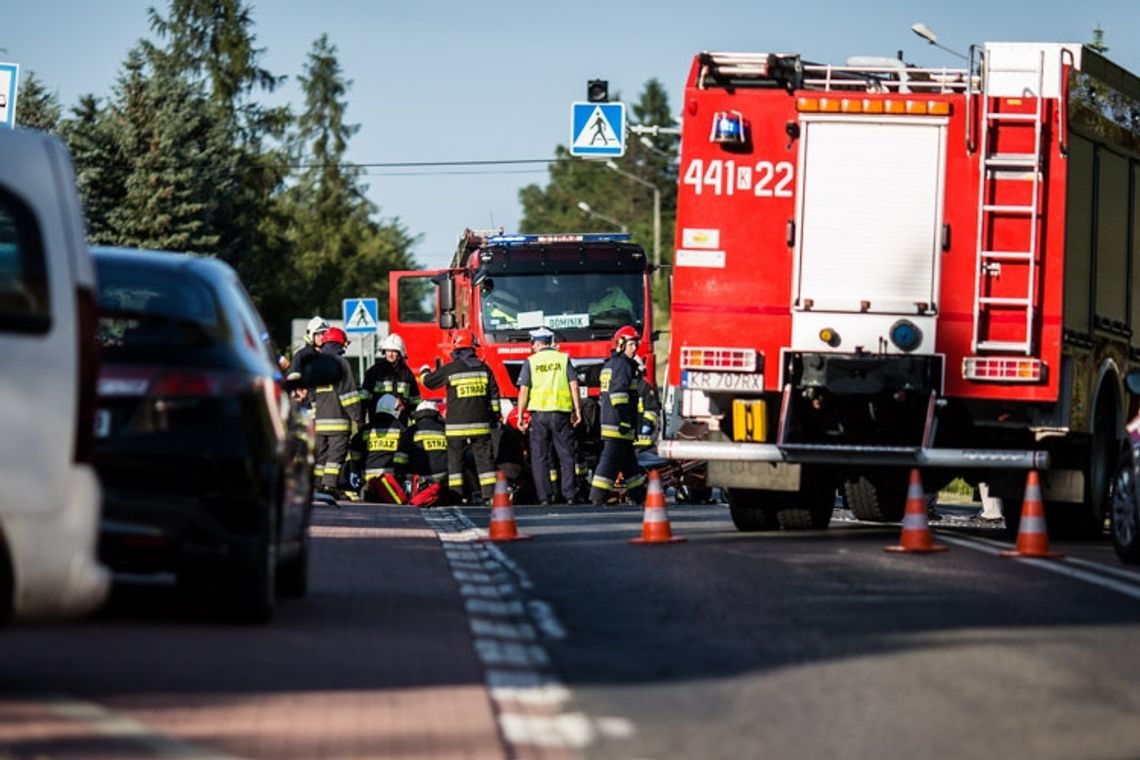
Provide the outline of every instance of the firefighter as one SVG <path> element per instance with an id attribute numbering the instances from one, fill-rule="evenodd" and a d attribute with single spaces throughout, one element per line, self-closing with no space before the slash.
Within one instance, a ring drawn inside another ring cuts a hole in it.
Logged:
<path id="1" fill-rule="evenodd" d="M 529 447 L 536 497 L 541 505 L 551 504 L 552 448 L 559 458 L 561 494 L 567 504 L 577 502 L 575 469 L 576 455 L 576 442 L 573 429 L 582 419 L 577 375 L 567 354 L 554 347 L 554 333 L 544 327 L 530 331 L 533 352 L 522 366 L 518 380 L 519 430 L 529 433 Z"/>
<path id="2" fill-rule="evenodd" d="M 409 413 L 421 400 L 419 386 L 414 373 L 406 363 L 407 354 L 405 344 L 401 336 L 391 332 L 381 343 L 380 348 L 382 355 L 364 374 L 361 385 L 361 391 L 366 407 L 371 414 L 374 400 L 385 394 L 396 395 L 401 401 L 401 422 L 407 424 Z"/>
<path id="3" fill-rule="evenodd" d="M 323 378 L 326 382 L 314 388 L 313 401 L 317 442 L 316 464 L 321 474 L 320 491 L 334 496 L 338 495 L 340 476 L 346 460 L 349 440 L 354 426 L 359 429 L 363 423 L 360 395 L 347 360 L 343 356 L 347 338 L 343 330 L 334 326 L 325 331 L 319 350 L 321 357 L 332 357 L 336 362 L 335 378 Z M 339 494 L 354 501 L 359 497 L 354 490 L 343 490 Z"/>
<path id="4" fill-rule="evenodd" d="M 295 352 L 287 368 L 283 368 L 286 380 L 293 383 L 300 381 L 304 367 L 309 360 L 319 352 L 319 348 L 326 332 L 329 328 L 329 324 L 323 317 L 315 316 L 307 322 L 302 347 Z M 312 389 L 295 385 L 292 391 L 295 400 L 307 406 L 311 405 Z"/>
<path id="5" fill-rule="evenodd" d="M 404 432 L 404 449 L 409 452 L 409 468 L 412 478 L 412 496 L 414 497 L 434 485 L 438 487 L 445 486 L 448 480 L 448 448 L 444 421 L 435 402 L 428 400 L 420 402 L 411 415 L 411 423 Z M 418 505 L 429 506 L 434 502 Z"/>
<path id="6" fill-rule="evenodd" d="M 434 390 L 447 386 L 446 399 L 447 414 L 445 428 L 447 440 L 449 498 L 456 501 L 462 498 L 464 461 L 466 451 L 469 447 L 474 459 L 480 491 L 485 502 L 489 503 L 493 495 L 496 478 L 492 447 L 492 429 L 500 424 L 499 390 L 490 368 L 476 355 L 474 335 L 467 329 L 458 329 L 453 336 L 452 361 L 434 370 L 425 365 L 420 368 L 420 382 L 426 388 Z"/>
<path id="7" fill-rule="evenodd" d="M 636 357 L 638 368 L 638 431 L 635 445 L 635 449 L 646 449 L 653 446 L 661 407 L 659 398 L 655 388 L 647 381 L 645 363 L 641 357 Z"/>
<path id="8" fill-rule="evenodd" d="M 591 483 L 590 500 L 596 506 L 604 505 L 614 494 L 616 476 L 621 473 L 625 489 L 632 502 L 639 503 L 644 501 L 646 476 L 637 459 L 634 447 L 638 402 L 638 368 L 634 358 L 640 338 L 635 328 L 627 325 L 616 331 L 614 338 L 614 347 L 610 357 L 603 366 L 600 377 L 601 403 L 601 432 L 603 447 Z"/>
<path id="9" fill-rule="evenodd" d="M 356 454 L 360 463 L 358 469 L 363 495 L 370 501 L 388 504 L 407 504 L 407 495 L 402 485 L 410 459 L 404 434 L 404 425 L 400 422 L 401 400 L 393 394 L 383 394 L 376 402 L 371 421 L 354 436 L 350 447 Z"/>

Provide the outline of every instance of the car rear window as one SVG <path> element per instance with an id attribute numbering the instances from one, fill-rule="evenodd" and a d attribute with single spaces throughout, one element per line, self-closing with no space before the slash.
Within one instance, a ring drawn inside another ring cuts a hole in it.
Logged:
<path id="1" fill-rule="evenodd" d="M 24 202 L 4 189 L 0 189 L 0 331 L 27 332 L 45 332 L 50 326 L 50 312 L 45 254 L 34 213 Z"/>
<path id="2" fill-rule="evenodd" d="M 136 261 L 126 263 L 96 260 L 99 284 L 100 340 L 105 350 L 143 348 L 206 346 L 222 340 L 222 323 L 217 301 L 208 286 L 183 270 L 169 270 L 163 267 L 149 267 Z"/>

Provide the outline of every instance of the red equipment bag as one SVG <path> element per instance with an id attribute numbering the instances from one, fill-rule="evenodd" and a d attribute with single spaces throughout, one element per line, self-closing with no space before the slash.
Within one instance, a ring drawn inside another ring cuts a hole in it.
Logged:
<path id="1" fill-rule="evenodd" d="M 442 492 L 442 487 L 440 483 L 432 481 L 428 483 L 415 475 L 412 485 L 412 494 L 408 504 L 418 507 L 427 507 L 434 506 L 440 499 Z"/>
<path id="2" fill-rule="evenodd" d="M 408 498 L 407 494 L 396 477 L 390 473 L 386 473 L 381 476 L 369 479 L 367 487 L 371 500 L 376 503 L 402 505 L 408 504 Z"/>

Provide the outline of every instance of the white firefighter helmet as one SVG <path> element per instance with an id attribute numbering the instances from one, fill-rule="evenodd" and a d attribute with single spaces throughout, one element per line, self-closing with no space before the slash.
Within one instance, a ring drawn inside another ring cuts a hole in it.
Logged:
<path id="1" fill-rule="evenodd" d="M 378 413 L 394 415 L 398 412 L 399 404 L 399 400 L 394 394 L 383 394 L 377 401 L 375 411 Z"/>
<path id="2" fill-rule="evenodd" d="M 433 400 L 422 400 L 417 406 L 415 410 L 417 412 L 430 411 L 438 413 L 438 406 Z"/>
<path id="3" fill-rule="evenodd" d="M 380 351 L 387 351 L 391 350 L 398 351 L 403 358 L 407 356 L 405 344 L 401 336 L 395 333 L 391 333 L 385 337 L 380 346 Z"/>
<path id="4" fill-rule="evenodd" d="M 323 333 L 327 331 L 329 327 L 329 323 L 323 318 L 319 316 L 315 316 L 307 322 L 305 333 L 305 338 L 307 343 L 312 343 L 315 335 L 319 333 Z"/>

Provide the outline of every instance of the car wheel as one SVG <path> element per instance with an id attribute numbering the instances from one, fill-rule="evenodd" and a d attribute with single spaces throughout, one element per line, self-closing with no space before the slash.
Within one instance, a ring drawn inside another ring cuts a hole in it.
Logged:
<path id="1" fill-rule="evenodd" d="M 1123 562 L 1130 564 L 1140 564 L 1140 507 L 1137 503 L 1136 481 L 1132 465 L 1131 452 L 1123 456 L 1115 478 L 1111 506 L 1111 531 L 1114 548 L 1117 555 Z"/>
<path id="2" fill-rule="evenodd" d="M 294 597 L 302 597 L 306 595 L 308 588 L 309 541 L 306 529 L 300 539 L 300 547 L 296 555 L 281 565 L 278 572 L 278 589 L 283 596 Z"/>
<path id="3" fill-rule="evenodd" d="M 278 555 L 276 541 L 269 539 L 260 542 L 250 563 L 244 566 L 244 573 L 239 577 L 230 579 L 232 591 L 230 612 L 235 621 L 252 624 L 264 624 L 272 619 L 276 601 Z"/>

